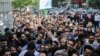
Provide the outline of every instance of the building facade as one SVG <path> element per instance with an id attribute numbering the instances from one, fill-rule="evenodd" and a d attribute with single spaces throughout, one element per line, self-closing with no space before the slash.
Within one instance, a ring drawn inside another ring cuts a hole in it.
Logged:
<path id="1" fill-rule="evenodd" d="M 0 0 L 0 31 L 4 32 L 4 29 L 7 28 L 12 28 L 13 26 L 13 18 L 11 12 L 12 11 L 11 0 Z"/>

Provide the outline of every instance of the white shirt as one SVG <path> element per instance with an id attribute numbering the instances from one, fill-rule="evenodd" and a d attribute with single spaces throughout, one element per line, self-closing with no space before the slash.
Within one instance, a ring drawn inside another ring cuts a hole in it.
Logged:
<path id="1" fill-rule="evenodd" d="M 20 56 L 24 56 L 25 54 L 28 50 L 24 50 L 18 55 Z"/>
<path id="2" fill-rule="evenodd" d="M 95 21 L 100 21 L 100 15 L 95 15 Z"/>
<path id="3" fill-rule="evenodd" d="M 24 56 L 28 50 L 24 50 L 17 56 Z M 35 51 L 34 54 L 35 56 L 39 56 L 39 52 Z"/>
<path id="4" fill-rule="evenodd" d="M 81 55 L 79 56 L 83 56 L 85 55 Z"/>
<path id="5" fill-rule="evenodd" d="M 89 43 L 89 39 L 86 39 L 85 42 L 86 45 L 90 45 L 92 47 L 96 49 L 97 47 L 98 49 L 99 43 L 96 41 L 94 41 L 93 44 L 91 44 Z"/>

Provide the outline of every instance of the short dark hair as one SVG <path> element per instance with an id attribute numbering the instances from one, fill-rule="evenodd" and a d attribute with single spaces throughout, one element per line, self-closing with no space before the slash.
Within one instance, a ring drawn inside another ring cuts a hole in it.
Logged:
<path id="1" fill-rule="evenodd" d="M 29 43 L 27 48 L 29 49 L 27 50 L 34 50 L 35 48 L 35 43 L 33 42 L 31 42 Z"/>
<path id="2" fill-rule="evenodd" d="M 73 39 L 69 39 L 70 42 L 71 40 L 74 44 L 75 46 L 76 41 Z"/>
<path id="3" fill-rule="evenodd" d="M 27 51 L 24 56 L 35 56 L 33 52 L 29 51 Z"/>
<path id="4" fill-rule="evenodd" d="M 74 41 L 76 41 L 76 43 L 80 42 L 82 46 L 83 44 L 85 42 L 80 39 L 78 39 Z"/>
<path id="5" fill-rule="evenodd" d="M 93 50 L 93 48 L 89 45 L 85 45 L 84 48 L 84 52 L 86 49 Z"/>
<path id="6" fill-rule="evenodd" d="M 5 37 L 1 38 L 1 41 L 5 41 L 9 40 Z"/>
<path id="7" fill-rule="evenodd" d="M 3 56 L 6 52 L 10 52 L 10 49 L 7 48 L 7 49 L 2 50 L 2 51 Z"/>
<path id="8" fill-rule="evenodd" d="M 11 29 L 8 28 L 5 28 L 5 32 L 6 32 Z"/>

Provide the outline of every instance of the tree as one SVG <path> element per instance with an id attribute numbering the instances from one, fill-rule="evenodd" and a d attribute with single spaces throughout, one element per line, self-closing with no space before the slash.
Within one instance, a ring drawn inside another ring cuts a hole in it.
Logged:
<path id="1" fill-rule="evenodd" d="M 25 7 L 25 0 L 12 0 L 12 6 L 15 8 L 21 8 Z"/>
<path id="2" fill-rule="evenodd" d="M 52 0 L 52 4 L 53 6 L 57 6 L 61 5 L 62 2 L 66 0 Z"/>
<path id="3" fill-rule="evenodd" d="M 14 8 L 21 8 L 19 9 L 26 7 L 30 5 L 35 6 L 38 4 L 38 0 L 12 0 L 12 4 Z"/>
<path id="4" fill-rule="evenodd" d="M 39 0 L 32 0 L 32 4 L 30 4 L 34 7 L 40 6 L 39 5 Z"/>
<path id="5" fill-rule="evenodd" d="M 30 5 L 35 6 L 38 4 L 38 0 L 12 0 L 12 5 L 14 9 L 20 9 L 20 15 L 22 15 L 21 12 L 22 8 L 24 8 L 28 6 L 32 6 Z"/>
<path id="6" fill-rule="evenodd" d="M 100 0 L 90 0 L 88 1 L 89 5 L 89 6 L 97 8 L 100 8 Z"/>

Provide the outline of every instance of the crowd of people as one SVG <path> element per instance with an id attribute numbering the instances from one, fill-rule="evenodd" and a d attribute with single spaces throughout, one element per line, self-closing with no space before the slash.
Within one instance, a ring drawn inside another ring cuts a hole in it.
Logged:
<path id="1" fill-rule="evenodd" d="M 31 12 L 19 12 L 17 11 L 13 13 L 14 21 L 13 25 L 14 24 L 12 29 L 6 28 L 5 30 L 5 34 L 3 35 L 1 35 L 0 42 L 0 56 L 100 56 L 100 25 L 99 27 L 100 19 L 100 13 L 98 12 L 95 13 L 91 12 L 87 13 L 78 11 L 79 12 L 69 11 L 71 10 L 67 11 L 66 12 L 65 14 L 49 15 L 45 16 L 37 14 L 38 15 L 35 15 Z"/>

